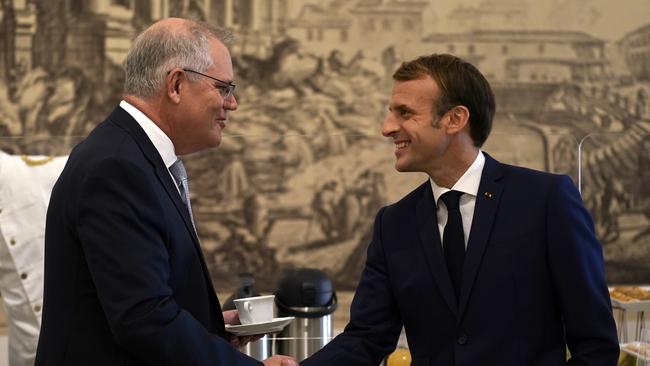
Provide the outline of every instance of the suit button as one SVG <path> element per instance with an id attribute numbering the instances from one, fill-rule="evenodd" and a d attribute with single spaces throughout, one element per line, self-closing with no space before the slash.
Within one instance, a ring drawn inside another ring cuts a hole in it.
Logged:
<path id="1" fill-rule="evenodd" d="M 27 280 L 28 274 L 26 273 L 22 273 L 21 275 L 21 279 L 25 280 L 26 278 Z"/>
<path id="2" fill-rule="evenodd" d="M 10 241 L 10 245 L 12 245 L 12 246 L 16 244 L 16 242 L 15 238 L 11 238 Z"/>
<path id="3" fill-rule="evenodd" d="M 41 306 L 39 305 L 35 305 L 34 307 L 34 311 L 36 312 L 40 312 L 41 310 Z"/>
<path id="4" fill-rule="evenodd" d="M 467 343 L 468 339 L 468 337 L 464 334 L 462 334 L 458 337 L 457 342 L 460 345 L 465 345 Z"/>

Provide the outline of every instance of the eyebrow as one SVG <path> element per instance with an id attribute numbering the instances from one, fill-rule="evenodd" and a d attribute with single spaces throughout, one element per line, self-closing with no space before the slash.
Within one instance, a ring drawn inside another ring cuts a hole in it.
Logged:
<path id="1" fill-rule="evenodd" d="M 213 86 L 217 87 L 226 86 L 233 86 L 235 85 L 232 80 L 223 80 L 214 78 L 210 78 L 212 82 Z"/>
<path id="2" fill-rule="evenodd" d="M 388 109 L 390 110 L 388 111 L 393 111 L 398 110 L 410 112 L 415 112 L 415 110 L 408 106 L 404 104 L 398 104 L 393 106 L 389 105 Z"/>
<path id="3" fill-rule="evenodd" d="M 222 79 L 218 80 L 215 80 L 215 82 L 219 82 L 228 85 L 234 85 L 234 80 L 232 79 Z"/>

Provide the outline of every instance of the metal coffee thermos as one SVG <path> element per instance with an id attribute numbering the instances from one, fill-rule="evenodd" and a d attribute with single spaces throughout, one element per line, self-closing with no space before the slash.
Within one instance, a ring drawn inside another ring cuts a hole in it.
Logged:
<path id="1" fill-rule="evenodd" d="M 221 310 L 232 310 L 236 308 L 234 304 L 233 300 L 241 298 L 251 297 L 261 295 L 255 291 L 254 288 L 255 281 L 252 275 L 248 273 L 241 273 L 239 276 L 239 283 L 238 288 L 224 303 Z M 257 341 L 251 342 L 241 348 L 242 352 L 255 359 L 261 361 L 271 356 L 270 344 L 269 337 L 265 335 Z"/>
<path id="2" fill-rule="evenodd" d="M 285 272 L 277 288 L 275 299 L 279 317 L 294 316 L 295 320 L 286 327 L 280 334 L 276 343 L 277 347 L 277 353 L 292 356 L 300 362 L 320 349 L 331 340 L 333 331 L 332 314 L 337 306 L 337 299 L 331 281 L 325 273 L 316 269 L 301 268 Z"/>

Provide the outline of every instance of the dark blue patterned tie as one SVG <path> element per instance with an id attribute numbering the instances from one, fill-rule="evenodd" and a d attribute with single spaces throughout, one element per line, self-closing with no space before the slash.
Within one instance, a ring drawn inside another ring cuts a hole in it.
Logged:
<path id="1" fill-rule="evenodd" d="M 448 214 L 448 218 L 443 235 L 443 246 L 446 263 L 455 292 L 457 299 L 460 295 L 460 292 L 462 280 L 462 276 L 465 253 L 465 248 L 463 227 L 461 214 L 459 208 L 459 200 L 463 192 L 456 191 L 451 191 L 444 193 L 441 197 L 447 208 Z"/>

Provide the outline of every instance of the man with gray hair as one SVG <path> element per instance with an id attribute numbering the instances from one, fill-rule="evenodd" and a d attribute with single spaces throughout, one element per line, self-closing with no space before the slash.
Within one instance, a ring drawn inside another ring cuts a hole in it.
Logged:
<path id="1" fill-rule="evenodd" d="M 236 312 L 222 312 L 202 254 L 193 219 L 185 170 L 178 156 L 220 145 L 222 131 L 226 126 L 228 112 L 236 110 L 231 58 L 227 46 L 229 35 L 224 31 L 189 20 L 171 18 L 157 22 L 137 37 L 125 61 L 126 77 L 124 99 L 105 121 L 98 125 L 82 143 L 75 147 L 52 193 L 47 216 L 45 240 L 45 282 L 43 318 L 36 365 L 262 365 L 234 348 L 250 339 L 240 339 L 226 332 L 224 324 L 235 324 L 239 320 Z M 297 365 L 291 357 L 275 356 L 263 361 L 266 366 Z"/>

